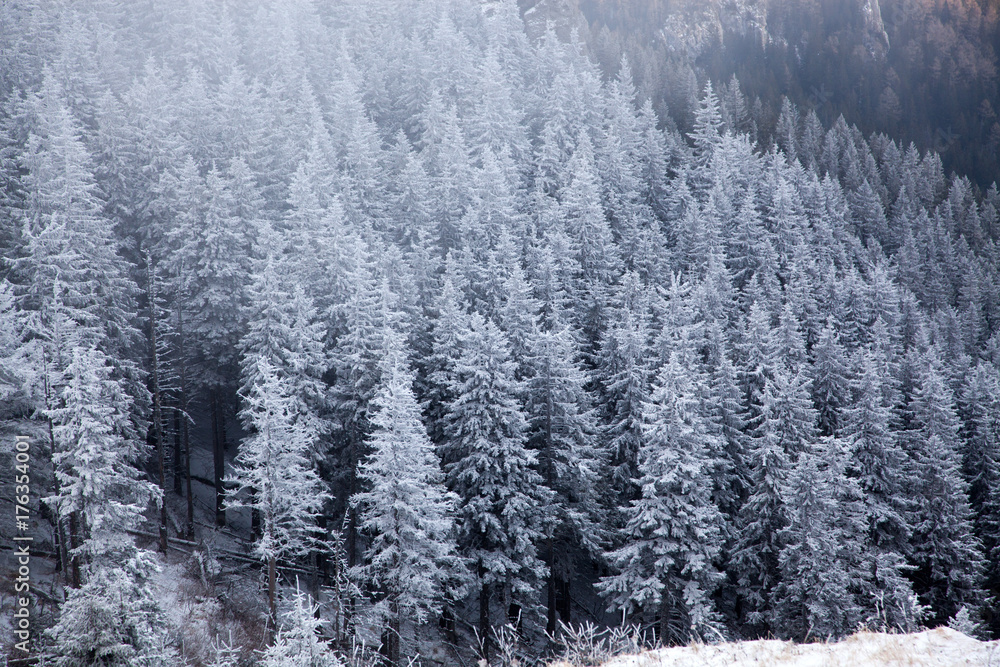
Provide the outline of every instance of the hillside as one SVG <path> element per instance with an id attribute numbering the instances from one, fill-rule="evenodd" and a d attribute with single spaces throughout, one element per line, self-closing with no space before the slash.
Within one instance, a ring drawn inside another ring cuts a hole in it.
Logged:
<path id="1" fill-rule="evenodd" d="M 936 85 L 961 78 L 946 58 L 929 79 L 914 68 L 897 89 L 915 99 L 896 130 L 873 131 L 834 106 L 868 100 L 839 96 L 858 69 L 890 67 L 900 23 L 889 1 L 878 4 L 890 45 L 886 56 L 864 48 L 861 29 L 879 41 L 874 5 L 797 3 L 647 4 L 649 27 L 620 12 L 617 25 L 639 44 L 660 17 L 690 44 L 668 58 L 605 59 L 618 43 L 535 21 L 512 0 L 238 0 L 20 1 L 0 3 L 0 429 L 1 502 L 24 518 L 0 524 L 0 547 L 32 543 L 35 590 L 13 576 L 0 580 L 0 608 L 29 614 L 32 642 L 6 643 L 23 630 L 0 622 L 9 657 L 53 656 L 57 667 L 312 667 L 429 662 L 500 665 L 516 654 L 547 661 L 563 626 L 627 627 L 649 647 L 727 640 L 842 638 L 863 627 L 910 633 L 948 625 L 1000 637 L 1000 189 L 907 137 L 933 105 L 969 102 L 961 85 L 941 103 Z M 815 80 L 786 78 L 834 92 L 824 105 L 799 105 L 771 85 L 787 54 L 820 44 Z M 950 3 L 924 16 L 972 26 L 976 3 Z M 565 20 L 622 6 L 616 3 L 564 4 Z M 709 75 L 715 57 L 754 76 Z M 169 597 L 160 591 L 184 571 L 186 581 Z M 981 10 L 981 37 L 993 29 Z"/>
<path id="2" fill-rule="evenodd" d="M 656 101 L 658 110 L 670 108 L 683 125 L 689 121 L 691 89 L 707 77 L 722 83 L 735 74 L 751 102 L 754 123 L 764 139 L 770 137 L 785 95 L 804 113 L 814 110 L 827 125 L 842 114 L 865 132 L 886 132 L 905 144 L 913 141 L 922 149 L 932 149 L 941 154 L 946 170 L 965 174 L 985 188 L 1000 174 L 1000 132 L 997 52 L 1000 41 L 1000 7 L 987 0 L 737 0 L 702 2 L 671 0 L 632 2 L 617 0 L 522 0 L 520 4 L 531 34 L 550 20 L 566 34 L 575 27 L 609 76 L 616 72 L 622 55 L 630 59 L 639 89 Z"/>

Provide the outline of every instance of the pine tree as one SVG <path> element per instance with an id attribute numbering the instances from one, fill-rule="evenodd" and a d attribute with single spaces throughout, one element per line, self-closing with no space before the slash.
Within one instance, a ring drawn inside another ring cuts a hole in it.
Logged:
<path id="1" fill-rule="evenodd" d="M 247 507 L 259 513 L 262 522 L 261 536 L 254 545 L 254 554 L 266 563 L 268 572 L 268 596 L 272 628 L 277 626 L 277 562 L 290 557 L 304 555 L 311 546 L 316 528 L 314 520 L 327 496 L 322 483 L 310 464 L 309 455 L 318 435 L 314 425 L 299 419 L 298 405 L 289 379 L 282 377 L 269 359 L 263 356 L 250 356 L 246 362 L 255 364 L 258 378 L 242 396 L 245 403 L 241 416 L 250 434 L 241 444 L 234 467 L 233 480 L 236 485 L 231 492 L 228 508 Z"/>
<path id="2" fill-rule="evenodd" d="M 626 501 L 637 497 L 635 484 L 638 477 L 638 457 L 641 441 L 642 406 L 648 400 L 650 372 L 648 358 L 650 343 L 648 307 L 636 275 L 627 273 L 622 286 L 622 302 L 603 336 L 599 353 L 597 374 L 603 408 L 601 416 L 611 469 L 611 483 L 616 492 Z"/>
<path id="3" fill-rule="evenodd" d="M 764 632 L 776 618 L 774 591 L 780 580 L 779 557 L 783 544 L 781 531 L 788 526 L 790 508 L 787 493 L 788 477 L 794 460 L 813 443 L 815 418 L 809 395 L 809 382 L 801 372 L 793 374 L 778 366 L 772 378 L 765 378 L 759 409 L 761 413 L 749 422 L 751 433 L 749 448 L 750 480 L 749 495 L 740 512 L 732 558 L 742 597 L 746 604 L 745 621 L 753 632 Z"/>
<path id="4" fill-rule="evenodd" d="M 580 272 L 572 284 L 572 294 L 577 310 L 577 324 L 590 344 L 594 344 L 607 313 L 610 286 L 616 281 L 620 262 L 617 247 L 613 242 L 611 230 L 600 202 L 599 187 L 591 142 L 584 132 L 578 140 L 578 145 L 568 165 L 570 180 L 560 197 L 559 217 L 566 234 L 572 242 L 574 254 L 580 266 Z"/>
<path id="5" fill-rule="evenodd" d="M 461 340 L 462 352 L 456 363 L 446 427 L 447 446 L 444 450 L 448 485 L 459 496 L 458 535 L 460 553 L 469 559 L 479 584 L 480 635 L 488 644 L 492 626 L 492 601 L 497 593 L 508 603 L 508 614 L 516 619 L 521 610 L 532 615 L 535 606 L 534 593 L 544 571 L 535 546 L 542 536 L 541 522 L 551 499 L 536 468 L 537 456 L 525 443 L 526 421 L 518 400 L 524 389 L 514 379 L 514 369 L 503 334 L 494 324 L 473 313 Z"/>
<path id="6" fill-rule="evenodd" d="M 781 636 L 802 640 L 812 637 L 841 637 L 855 630 L 862 619 L 862 611 L 853 590 L 860 588 L 868 573 L 861 569 L 864 527 L 856 482 L 846 476 L 847 453 L 841 442 L 833 438 L 826 438 L 802 451 L 794 468 L 790 471 L 783 493 L 786 499 L 788 524 L 777 533 L 781 548 L 779 559 L 780 581 L 774 589 L 772 607 L 772 627 Z"/>
<path id="7" fill-rule="evenodd" d="M 66 369 L 73 345 L 99 348 L 111 362 L 124 390 L 131 398 L 133 437 L 137 435 L 149 404 L 149 396 L 130 351 L 141 339 L 130 318 L 136 310 L 134 299 L 137 289 L 124 260 L 118 254 L 111 221 L 104 215 L 93 176 L 92 161 L 82 140 L 82 129 L 67 107 L 63 91 L 50 73 L 45 75 L 40 92 L 32 97 L 31 105 L 37 121 L 21 157 L 28 204 L 22 219 L 22 250 L 12 264 L 22 280 L 18 295 L 21 309 L 27 313 L 25 334 L 42 341 L 50 388 L 59 389 L 58 375 Z"/>
<path id="8" fill-rule="evenodd" d="M 863 604 L 879 625 L 911 631 L 920 619 L 921 611 L 914 597 L 911 585 L 905 577 L 911 530 L 907 520 L 909 507 L 905 496 L 906 482 L 904 475 L 906 457 L 891 426 L 893 418 L 885 384 L 894 380 L 884 375 L 869 352 L 861 351 L 851 383 L 852 407 L 845 411 L 842 433 L 850 448 L 853 461 L 848 472 L 856 479 L 864 500 L 864 518 L 867 533 L 864 547 L 872 549 L 875 567 L 870 574 L 872 594 Z"/>
<path id="9" fill-rule="evenodd" d="M 625 544 L 610 554 L 610 561 L 619 573 L 603 580 L 598 586 L 614 607 L 626 609 L 632 607 L 659 616 L 659 638 L 662 643 L 684 642 L 692 636 L 707 637 L 718 631 L 719 618 L 710 597 L 723 578 L 715 566 L 723 544 L 722 515 L 712 501 L 709 471 L 713 466 L 710 451 L 721 449 L 701 402 L 690 355 L 675 349 L 659 372 L 649 400 L 644 406 L 642 447 L 640 452 L 641 496 L 626 509 Z"/>
<path id="10" fill-rule="evenodd" d="M 843 419 L 842 413 L 848 403 L 848 389 L 849 381 L 847 365 L 843 348 L 837 339 L 834 329 L 828 322 L 812 351 L 814 359 L 811 369 L 813 401 L 818 415 L 818 428 L 820 435 L 829 436 L 840 435 Z"/>
<path id="11" fill-rule="evenodd" d="M 525 414 L 528 422 L 527 439 L 530 447 L 537 452 L 540 472 L 547 486 L 554 494 L 546 529 L 549 573 L 548 578 L 548 632 L 555 632 L 557 605 L 563 623 L 570 623 L 570 603 L 568 589 L 574 578 L 574 560 L 582 554 L 599 554 L 601 538 L 600 517 L 597 510 L 600 474 L 605 466 L 596 442 L 597 428 L 589 397 L 585 389 L 586 377 L 579 365 L 578 345 L 572 330 L 556 305 L 548 309 L 546 326 L 534 330 L 528 341 Z"/>
<path id="12" fill-rule="evenodd" d="M 24 316 L 17 308 L 13 288 L 5 279 L 0 279 L 0 407 L 0 418 L 7 419 L 26 414 L 37 401 L 34 377 L 38 363 L 36 356 L 38 352 L 37 345 L 23 340 Z"/>
<path id="13" fill-rule="evenodd" d="M 159 568 L 151 554 L 135 548 L 129 543 L 128 548 L 116 553 L 112 561 L 98 561 L 89 566 L 87 581 L 81 588 L 72 589 L 61 609 L 59 621 L 45 633 L 51 642 L 50 652 L 57 667 L 90 667 L 97 664 L 113 667 L 167 667 L 178 664 L 180 658 L 172 647 L 167 616 L 159 601 L 150 578 Z"/>
<path id="14" fill-rule="evenodd" d="M 977 610 L 982 603 L 981 577 L 983 570 L 982 545 L 975 536 L 968 498 L 968 486 L 961 474 L 959 432 L 960 424 L 954 409 L 953 396 L 945 381 L 936 350 L 931 346 L 916 359 L 913 394 L 907 410 L 911 426 L 905 434 L 911 469 L 910 495 L 915 502 L 911 522 L 913 528 L 911 559 L 916 568 L 911 575 L 915 591 L 930 609 L 930 619 L 935 623 L 944 623 L 966 605 Z"/>
<path id="15" fill-rule="evenodd" d="M 268 246 L 248 288 L 248 327 L 240 341 L 241 363 L 241 395 L 250 395 L 262 379 L 259 359 L 266 359 L 291 388 L 293 397 L 297 404 L 294 415 L 311 431 L 321 436 L 330 430 L 326 417 L 329 407 L 328 387 L 323 379 L 331 364 L 323 343 L 324 331 L 312 302 L 300 285 L 289 283 L 287 262 L 281 260 L 281 238 L 272 233 L 264 233 L 261 240 Z"/>
<path id="16" fill-rule="evenodd" d="M 372 434 L 369 439 L 370 455 L 362 462 L 358 474 L 367 489 L 352 496 L 351 503 L 358 513 L 359 529 L 371 537 L 365 553 L 365 564 L 354 569 L 354 576 L 374 593 L 374 619 L 385 628 L 385 651 L 390 664 L 399 664 L 401 655 L 406 654 L 403 631 L 425 624 L 429 616 L 440 613 L 449 583 L 462 580 L 464 567 L 456 554 L 454 516 L 457 497 L 446 490 L 438 458 L 421 422 L 419 409 L 412 392 L 413 378 L 408 366 L 403 342 L 397 333 L 388 330 L 381 382 L 372 403 Z"/>
<path id="17" fill-rule="evenodd" d="M 53 426 L 54 449 L 52 457 L 58 486 L 56 495 L 48 499 L 60 516 L 78 524 L 71 532 L 82 537 L 81 543 L 72 545 L 78 554 L 93 558 L 108 554 L 132 544 L 127 531 L 136 529 L 143 520 L 143 514 L 151 500 L 162 502 L 160 489 L 144 479 L 137 467 L 145 452 L 145 443 L 133 437 L 130 421 L 131 399 L 114 376 L 110 362 L 102 352 L 93 348 L 75 347 L 65 373 L 65 386 L 62 390 L 58 406 L 45 411 Z"/>
<path id="18" fill-rule="evenodd" d="M 724 128 L 718 99 L 709 80 L 705 85 L 702 97 L 695 112 L 693 126 L 689 136 L 693 144 L 693 157 L 691 181 L 693 191 L 703 200 L 711 188 L 712 180 L 710 164 L 721 141 L 721 132 Z"/>
<path id="19" fill-rule="evenodd" d="M 316 614 L 317 607 L 306 593 L 300 590 L 296 581 L 296 589 L 290 601 L 289 608 L 282 613 L 282 624 L 275 637 L 275 642 L 264 651 L 261 663 L 262 667 L 340 667 L 343 663 L 317 635 L 321 622 Z"/>
<path id="20" fill-rule="evenodd" d="M 962 391 L 959 407 L 963 422 L 963 473 L 969 485 L 969 498 L 974 517 L 975 533 L 982 543 L 987 565 L 986 588 L 992 599 L 988 601 L 988 609 L 984 615 L 995 634 L 1000 626 L 1000 567 L 996 558 L 1000 553 L 1000 425 L 997 420 L 1000 413 L 1000 378 L 994 365 L 981 361 L 968 376 Z"/>

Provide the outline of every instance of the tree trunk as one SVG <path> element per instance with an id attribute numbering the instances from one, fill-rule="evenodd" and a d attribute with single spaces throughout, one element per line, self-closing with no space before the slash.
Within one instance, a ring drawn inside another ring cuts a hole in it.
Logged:
<path id="1" fill-rule="evenodd" d="M 188 409 L 188 394 L 186 356 L 183 317 L 183 308 L 179 305 L 177 310 L 178 322 L 178 355 L 180 366 L 180 386 L 181 392 L 180 396 L 183 425 L 183 442 L 185 462 L 185 471 L 187 506 L 187 536 L 189 540 L 194 540 L 194 514 L 191 475 L 191 454 Z"/>
<path id="2" fill-rule="evenodd" d="M 184 469 L 181 427 L 180 409 L 176 407 L 173 410 L 173 433 L 174 437 L 173 458 L 174 467 L 173 474 L 173 483 L 175 495 L 183 496 L 183 487 Z"/>
<path id="3" fill-rule="evenodd" d="M 54 537 L 57 556 L 56 571 L 60 572 L 69 567 L 69 556 L 67 542 L 64 532 L 63 517 L 57 505 L 55 512 L 54 521 L 55 526 Z M 56 451 L 52 418 L 49 418 L 48 425 L 51 452 L 50 450 L 51 457 L 55 455 Z M 59 497 L 59 485 L 58 478 L 53 474 L 54 496 Z M 48 407 L 48 378 L 46 371 L 45 380 L 46 404 Z"/>
<path id="4" fill-rule="evenodd" d="M 166 479 L 165 445 L 163 436 L 162 395 L 159 378 L 159 357 L 156 316 L 157 300 L 155 282 L 152 269 L 150 256 L 147 252 L 146 260 L 147 294 L 149 301 L 151 358 L 153 392 L 153 431 L 158 458 L 159 474 L 159 484 L 161 491 L 159 537 L 159 549 L 162 553 L 167 554 L 167 540 Z"/>
<path id="5" fill-rule="evenodd" d="M 401 622 L 398 601 L 393 601 L 390 606 L 390 618 L 387 636 L 388 643 L 387 650 L 387 656 L 390 664 L 396 667 L 400 666 L 400 656 Z"/>
<path id="6" fill-rule="evenodd" d="M 268 592 L 269 614 L 269 622 L 267 634 L 267 643 L 269 646 L 274 644 L 277 625 L 276 594 L 276 557 L 272 555 L 268 561 Z"/>
<path id="7" fill-rule="evenodd" d="M 479 603 L 479 630 L 482 652 L 482 656 L 488 664 L 492 650 L 492 630 L 490 620 L 490 597 L 491 593 L 489 584 L 483 583 L 481 589 Z M 484 573 L 480 564 L 479 573 L 481 579 Z"/>
<path id="8" fill-rule="evenodd" d="M 558 577 L 556 580 L 556 601 L 560 619 L 567 625 L 571 624 L 571 607 L 572 601 L 570 592 L 571 590 L 572 570 L 568 577 Z"/>
<path id="9" fill-rule="evenodd" d="M 547 621 L 546 630 L 550 635 L 554 635 L 556 628 L 556 592 L 554 543 L 551 535 L 548 539 L 548 560 L 549 574 L 547 582 Z"/>
<path id="10" fill-rule="evenodd" d="M 662 595 L 659 616 L 659 642 L 661 646 L 665 647 L 669 645 L 670 629 L 670 624 L 671 616 L 670 611 L 669 596 L 665 591 Z"/>
<path id="11" fill-rule="evenodd" d="M 213 440 L 214 482 L 216 501 L 216 526 L 226 526 L 226 516 L 224 504 L 225 497 L 224 482 L 224 476 L 225 456 L 223 436 L 224 427 L 221 422 L 221 413 L 217 389 L 212 389 L 210 401 L 212 413 Z"/>
<path id="12" fill-rule="evenodd" d="M 254 540 L 259 539 L 262 533 L 262 524 L 260 511 L 255 508 L 251 508 L 251 534 Z"/>
<path id="13" fill-rule="evenodd" d="M 71 551 L 75 551 L 79 546 L 79 535 L 78 530 L 79 522 L 77 512 L 74 511 L 69 514 L 69 533 L 70 547 Z M 78 552 L 71 555 L 71 566 L 72 584 L 74 588 L 81 588 L 81 578 Z"/>
<path id="14" fill-rule="evenodd" d="M 187 505 L 187 531 L 189 540 L 194 540 L 194 515 L 192 485 L 191 466 L 191 451 L 188 419 L 185 417 L 183 423 L 183 433 L 186 471 L 185 469 Z"/>

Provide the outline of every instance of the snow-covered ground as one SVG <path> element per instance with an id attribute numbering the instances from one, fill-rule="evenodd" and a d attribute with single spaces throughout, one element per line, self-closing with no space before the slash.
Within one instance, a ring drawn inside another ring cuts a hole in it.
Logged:
<path id="1" fill-rule="evenodd" d="M 603 667 L 898 667 L 1000 667 L 1000 642 L 981 642 L 949 628 L 944 627 L 915 634 L 883 634 L 863 632 L 836 643 L 822 644 L 798 644 L 774 640 L 740 642 L 715 645 L 700 645 L 663 649 L 613 659 Z"/>

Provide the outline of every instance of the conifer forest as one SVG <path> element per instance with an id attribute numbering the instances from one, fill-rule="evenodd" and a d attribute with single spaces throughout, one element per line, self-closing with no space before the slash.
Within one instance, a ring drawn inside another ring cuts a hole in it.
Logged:
<path id="1" fill-rule="evenodd" d="M 981 639 L 1000 639 L 1000 130 L 996 121 L 1000 9 L 986 0 L 226 0 L 8 0 L 0 3 L 0 601 L 0 648 L 10 664 L 67 667 L 503 667 L 543 665 L 583 635 L 637 648 L 775 637 L 804 643 L 846 637 L 861 628 L 904 633 L 946 625 Z"/>

